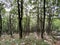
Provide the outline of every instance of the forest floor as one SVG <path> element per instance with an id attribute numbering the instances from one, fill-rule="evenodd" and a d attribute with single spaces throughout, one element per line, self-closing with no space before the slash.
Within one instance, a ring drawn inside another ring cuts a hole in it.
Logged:
<path id="1" fill-rule="evenodd" d="M 60 45 L 60 41 L 55 41 L 57 42 L 53 45 Z"/>
<path id="2" fill-rule="evenodd" d="M 13 38 L 11 38 L 11 36 L 6 34 L 1 36 L 0 41 L 0 45 L 60 45 L 60 41 L 56 41 L 51 38 L 53 37 L 43 34 L 45 35 L 44 38 L 45 36 L 44 42 L 42 39 L 41 41 L 41 36 L 38 36 L 35 32 L 33 33 L 28 34 L 30 35 L 25 35 L 24 34 L 23 39 L 19 39 L 19 35 L 17 34 L 13 34 Z M 54 40 L 55 42 L 56 43 L 53 42 Z"/>

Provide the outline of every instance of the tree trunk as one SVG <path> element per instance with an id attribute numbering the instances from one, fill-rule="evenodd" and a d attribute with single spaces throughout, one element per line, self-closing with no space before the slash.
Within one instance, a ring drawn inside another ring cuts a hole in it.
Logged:
<path id="1" fill-rule="evenodd" d="M 38 10 L 37 13 L 38 11 L 37 16 L 37 32 L 39 32 L 39 6 L 37 9 Z"/>
<path id="2" fill-rule="evenodd" d="M 48 23 L 47 30 L 48 36 L 51 32 L 51 25 L 52 23 L 51 18 L 51 14 L 49 14 L 48 19 Z M 49 11 L 49 13 L 50 13 L 50 12 Z"/>
<path id="3" fill-rule="evenodd" d="M 0 36 L 1 38 L 2 30 L 2 22 L 1 11 L 0 12 Z"/>
<path id="4" fill-rule="evenodd" d="M 52 16 L 51 13 L 51 9 L 47 10 L 49 14 L 48 17 L 47 21 L 48 19 L 48 24 L 46 32 L 48 33 L 48 36 L 51 32 L 51 23 L 52 25 L 51 16 Z M 47 7 L 51 8 L 48 6 L 48 1 L 47 3 Z"/>
<path id="5" fill-rule="evenodd" d="M 22 23 L 23 11 L 23 0 L 21 0 L 21 13 L 20 11 L 20 7 L 19 0 L 17 0 L 18 8 L 18 13 L 19 25 L 19 35 L 20 37 L 18 38 L 22 38 Z"/>
<path id="6" fill-rule="evenodd" d="M 12 26 L 11 19 L 11 15 L 9 15 L 9 29 L 11 37 L 13 38 L 13 35 L 12 32 L 13 34 L 12 30 Z"/>
<path id="7" fill-rule="evenodd" d="M 26 17 L 26 27 L 27 35 L 29 35 L 30 27 L 30 18 L 27 14 Z"/>
<path id="8" fill-rule="evenodd" d="M 41 38 L 43 39 L 44 30 L 45 26 L 45 0 L 44 1 L 44 11 L 43 22 L 41 34 Z"/>

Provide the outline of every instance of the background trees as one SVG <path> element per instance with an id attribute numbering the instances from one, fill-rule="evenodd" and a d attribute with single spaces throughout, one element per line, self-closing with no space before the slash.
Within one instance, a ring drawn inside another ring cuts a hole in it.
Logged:
<path id="1" fill-rule="evenodd" d="M 28 32 L 36 32 L 39 36 L 41 32 L 41 36 L 43 39 L 43 35 L 44 31 L 46 31 L 48 35 L 51 31 L 56 30 L 60 30 L 59 22 L 60 16 L 60 10 L 59 5 L 60 7 L 59 2 L 59 0 L 44 0 L 46 1 L 42 0 L 15 0 L 11 1 L 13 0 L 8 1 L 10 0 L 6 1 L 8 0 L 4 1 L 6 2 L 2 1 L 4 4 L 3 6 L 1 2 L 0 6 L 1 4 L 0 8 L 4 8 L 2 9 L 4 10 L 0 9 L 0 16 L 1 14 L 0 19 L 1 17 L 0 22 L 1 25 L 0 28 L 1 26 L 0 30 L 1 28 L 2 32 L 6 32 L 7 34 L 7 32 L 11 34 L 12 36 L 12 32 L 15 33 L 19 33 L 19 35 L 22 39 L 22 35 L 24 31 L 27 32 L 28 35 Z M 9 4 L 10 5 L 7 4 L 8 2 Z M 45 24 L 45 28 L 44 26 Z"/>
<path id="2" fill-rule="evenodd" d="M 2 9 L 4 14 L 4 10 L 5 11 L 3 6 L 4 4 L 0 2 L 0 36 L 1 38 L 2 30 Z"/>

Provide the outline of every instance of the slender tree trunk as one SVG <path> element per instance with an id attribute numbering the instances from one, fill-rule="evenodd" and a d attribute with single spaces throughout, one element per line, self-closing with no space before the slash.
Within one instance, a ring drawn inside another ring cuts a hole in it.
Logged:
<path id="1" fill-rule="evenodd" d="M 39 32 L 39 6 L 37 7 L 37 32 Z M 39 5 L 39 4 L 38 4 Z"/>
<path id="2" fill-rule="evenodd" d="M 11 17 L 11 15 L 9 15 L 9 29 L 11 37 L 13 38 L 12 29 Z"/>
<path id="3" fill-rule="evenodd" d="M 22 38 L 22 23 L 23 11 L 23 0 L 21 0 L 21 13 L 20 11 L 20 7 L 19 0 L 17 0 L 18 8 L 18 13 L 19 25 L 19 35 L 20 37 L 18 38 Z"/>
<path id="4" fill-rule="evenodd" d="M 42 12 L 41 3 L 40 5 L 41 1 L 39 0 L 39 6 L 38 4 L 39 8 L 39 28 L 41 33 L 42 27 L 42 14 L 41 10 Z"/>
<path id="5" fill-rule="evenodd" d="M 30 16 L 26 15 L 26 27 L 27 35 L 29 35 L 30 27 Z"/>
<path id="6" fill-rule="evenodd" d="M 43 39 L 45 37 L 43 37 L 45 25 L 45 0 L 44 1 L 44 11 L 43 22 L 41 34 L 41 38 Z"/>
<path id="7" fill-rule="evenodd" d="M 48 17 L 47 21 L 48 19 L 48 24 L 46 32 L 48 33 L 48 36 L 51 32 L 51 23 L 52 25 L 51 16 L 52 16 L 51 13 L 51 9 L 49 9 L 48 12 L 49 13 Z M 47 7 L 50 7 L 48 5 L 48 1 L 47 3 Z"/>
<path id="8" fill-rule="evenodd" d="M 47 30 L 48 36 L 51 32 L 51 25 L 52 23 L 51 18 L 51 14 L 49 14 L 48 19 L 48 25 Z M 50 12 L 49 11 L 49 13 L 50 13 Z"/>
<path id="9" fill-rule="evenodd" d="M 43 22 L 42 15 L 43 17 L 42 10 L 43 10 L 40 3 L 43 1 L 41 0 L 40 1 L 39 5 L 40 4 L 39 6 L 40 8 L 39 12 L 40 10 L 39 14 L 40 12 L 40 34 L 42 29 L 42 23 L 43 25 L 42 20 Z"/>
<path id="10" fill-rule="evenodd" d="M 0 12 L 0 36 L 1 38 L 2 30 L 2 22 L 1 11 Z"/>

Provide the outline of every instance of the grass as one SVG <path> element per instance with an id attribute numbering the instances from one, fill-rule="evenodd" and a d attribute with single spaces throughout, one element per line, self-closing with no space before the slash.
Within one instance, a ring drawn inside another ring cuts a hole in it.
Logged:
<path id="1" fill-rule="evenodd" d="M 30 39 L 22 39 L 18 40 L 20 39 L 17 39 L 13 40 L 10 41 L 8 40 L 2 41 L 0 41 L 0 45 L 50 45 L 42 40 L 40 40 L 32 39 L 34 40 Z"/>
<path id="2" fill-rule="evenodd" d="M 5 40 L 4 38 L 0 41 L 0 45 L 50 45 L 47 43 L 43 41 L 45 40 L 36 39 L 34 35 L 35 34 L 32 34 L 27 37 L 29 38 L 17 39 L 19 38 L 10 38 L 10 37 L 6 35 Z M 17 35 L 15 36 L 17 37 Z"/>

